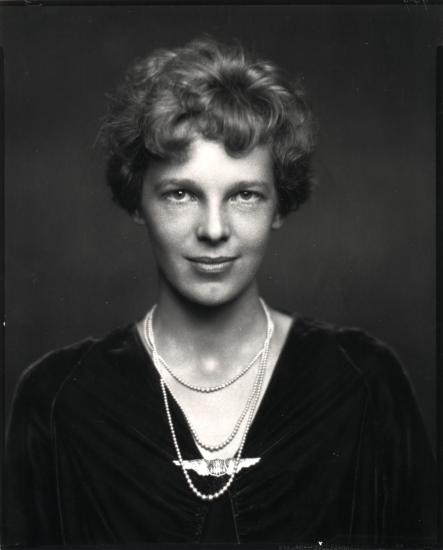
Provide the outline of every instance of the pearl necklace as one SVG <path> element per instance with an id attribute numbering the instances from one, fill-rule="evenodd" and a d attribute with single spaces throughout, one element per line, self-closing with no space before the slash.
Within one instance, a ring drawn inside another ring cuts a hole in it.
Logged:
<path id="1" fill-rule="evenodd" d="M 160 354 L 158 354 L 159 361 L 162 365 L 173 378 L 182 385 L 192 390 L 203 393 L 209 393 L 222 390 L 228 387 L 248 372 L 263 353 L 265 343 L 263 346 L 248 364 L 248 365 L 233 377 L 225 382 L 221 384 L 213 386 L 201 386 L 192 384 L 187 382 L 174 372 Z M 144 323 L 144 335 L 149 347 L 152 348 L 152 340 L 153 336 L 152 321 L 156 306 L 155 304 L 151 310 L 145 318 Z M 267 308 L 263 300 L 259 298 L 262 307 L 269 324 Z"/>
<path id="2" fill-rule="evenodd" d="M 273 322 L 265 304 L 261 301 L 264 308 L 267 319 L 267 333 L 264 345 L 257 377 L 254 383 L 249 414 L 247 418 L 245 429 L 235 458 L 234 468 L 227 481 L 219 490 L 213 493 L 207 494 L 200 492 L 194 484 L 185 466 L 176 435 L 169 406 L 167 395 L 166 384 L 161 374 L 161 364 L 158 358 L 158 353 L 155 344 L 155 338 L 151 340 L 152 357 L 155 366 L 159 372 L 160 376 L 160 382 L 167 418 L 177 457 L 188 485 L 192 492 L 201 499 L 206 501 L 215 499 L 223 495 L 233 483 L 241 458 L 247 435 L 253 420 L 255 412 L 261 393 L 262 386 L 266 370 L 268 355 L 274 328 Z M 152 313 L 154 308 L 149 312 Z"/>
<path id="3" fill-rule="evenodd" d="M 237 434 L 252 403 L 260 374 L 260 367 L 257 374 L 251 393 L 242 412 L 237 420 L 231 433 L 223 440 L 216 444 L 209 444 L 204 442 L 199 436 L 184 409 L 180 406 L 179 401 L 170 387 L 168 386 L 169 391 L 177 403 L 183 414 L 195 441 L 204 449 L 208 451 L 213 452 L 221 450 L 228 446 Z M 149 349 L 152 351 L 155 345 L 155 338 L 153 330 L 153 314 L 155 310 L 155 305 L 149 312 L 146 317 L 144 325 L 144 336 Z M 262 300 L 260 299 L 266 317 L 267 325 L 267 334 L 263 348 L 258 354 L 261 355 L 271 331 L 273 331 L 273 323 L 266 306 Z M 160 361 L 163 367 L 168 367 L 165 361 Z M 165 369 L 170 373 L 170 368 Z M 157 351 L 157 358 L 160 357 Z M 160 376 L 161 371 L 159 370 Z"/>
<path id="4" fill-rule="evenodd" d="M 237 434 L 244 419 L 251 405 L 255 392 L 256 387 L 260 374 L 260 369 L 259 369 L 250 395 L 242 412 L 235 424 L 233 431 L 222 441 L 216 444 L 209 444 L 202 441 L 184 410 L 180 405 L 177 399 L 169 386 L 168 389 L 172 396 L 175 400 L 184 416 L 193 437 L 198 444 L 207 451 L 215 452 L 224 449 L 234 438 Z"/>

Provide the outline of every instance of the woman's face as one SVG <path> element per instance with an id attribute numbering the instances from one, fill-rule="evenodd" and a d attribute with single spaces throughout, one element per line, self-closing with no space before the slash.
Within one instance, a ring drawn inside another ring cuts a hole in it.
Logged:
<path id="1" fill-rule="evenodd" d="M 180 162 L 161 160 L 152 162 L 145 176 L 140 211 L 136 219 L 146 224 L 151 238 L 153 251 L 162 277 L 178 292 L 189 300 L 202 305 L 212 306 L 221 305 L 236 298 L 255 283 L 257 272 L 264 255 L 271 229 L 279 227 L 281 223 L 277 210 L 277 197 L 273 175 L 271 154 L 268 147 L 260 146 L 240 158 L 233 158 L 226 153 L 222 144 L 197 137 L 191 144 L 186 160 Z"/>

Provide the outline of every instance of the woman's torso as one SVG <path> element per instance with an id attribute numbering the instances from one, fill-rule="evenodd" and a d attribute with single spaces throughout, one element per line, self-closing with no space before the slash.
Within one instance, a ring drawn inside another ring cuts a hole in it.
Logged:
<path id="1" fill-rule="evenodd" d="M 26 373 L 18 393 L 9 436 L 10 489 L 18 509 L 10 515 L 7 542 L 92 544 L 103 543 L 235 541 L 349 544 L 432 543 L 436 514 L 431 494 L 433 490 L 433 460 L 409 386 L 398 363 L 387 348 L 358 330 L 341 330 L 301 318 L 295 319 L 247 437 L 243 457 L 256 463 L 240 469 L 228 493 L 219 501 L 203 502 L 191 492 L 179 467 L 165 412 L 158 376 L 134 326 L 119 330 L 99 341 L 92 341 L 49 356 Z M 171 412 L 184 460 L 202 460 L 179 407 L 170 396 Z M 226 479 L 202 475 L 192 470 L 191 477 L 202 492 L 214 492 Z M 25 444 L 27 459 L 19 454 Z M 19 503 L 20 495 L 28 501 Z"/>

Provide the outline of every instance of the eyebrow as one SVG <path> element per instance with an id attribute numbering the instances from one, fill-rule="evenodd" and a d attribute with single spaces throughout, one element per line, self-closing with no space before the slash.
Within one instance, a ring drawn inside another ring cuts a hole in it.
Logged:
<path id="1" fill-rule="evenodd" d="M 160 179 L 155 181 L 154 184 L 154 188 L 157 189 L 170 185 L 173 186 L 191 186 L 196 185 L 194 181 L 189 179 L 171 178 L 162 178 Z"/>
<path id="2" fill-rule="evenodd" d="M 203 186 L 202 184 L 193 180 L 185 178 L 163 178 L 154 182 L 154 188 L 157 190 L 162 187 L 171 186 L 199 188 Z M 231 191 L 239 189 L 243 189 L 247 187 L 267 187 L 272 185 L 272 183 L 265 180 L 240 180 L 232 183 L 229 187 Z"/>

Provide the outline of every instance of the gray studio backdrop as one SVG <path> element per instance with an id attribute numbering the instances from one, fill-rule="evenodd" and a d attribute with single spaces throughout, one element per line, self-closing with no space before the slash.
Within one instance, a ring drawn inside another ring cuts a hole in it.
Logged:
<path id="1" fill-rule="evenodd" d="M 156 47 L 175 46 L 205 32 L 223 40 L 240 39 L 246 46 L 303 77 L 320 125 L 320 144 L 316 162 L 318 185 L 314 197 L 275 234 L 262 275 L 263 296 L 274 306 L 334 323 L 361 326 L 396 349 L 414 385 L 431 439 L 435 428 L 435 49 L 443 15 L 439 6 L 399 6 L 270 6 L 0 7 L 0 30 L 5 59 L 6 124 L 5 128 L 6 342 L 6 401 L 9 405 L 13 387 L 23 369 L 43 353 L 90 335 L 98 336 L 141 317 L 154 300 L 156 279 L 146 233 L 112 203 L 104 181 L 102 155 L 94 142 L 104 108 L 105 94 L 114 88 L 130 60 Z"/>

